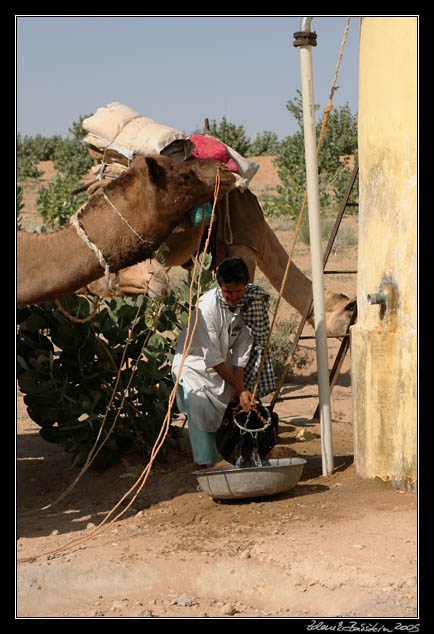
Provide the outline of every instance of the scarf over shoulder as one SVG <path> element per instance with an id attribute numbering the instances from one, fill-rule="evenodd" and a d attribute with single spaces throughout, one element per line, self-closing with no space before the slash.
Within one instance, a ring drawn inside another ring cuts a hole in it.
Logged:
<path id="1" fill-rule="evenodd" d="M 253 336 L 254 342 L 247 365 L 244 371 L 244 378 L 245 386 L 248 390 L 252 391 L 256 382 L 269 332 L 270 328 L 268 313 L 270 295 L 263 289 L 259 286 L 254 284 L 248 284 L 246 288 L 246 292 L 239 305 L 243 320 Z M 256 394 L 258 398 L 265 396 L 276 389 L 276 382 L 270 356 L 267 351 L 265 362 L 261 374 Z M 219 303 L 228 308 L 228 306 L 222 295 L 220 288 L 218 287 L 216 296 Z"/>

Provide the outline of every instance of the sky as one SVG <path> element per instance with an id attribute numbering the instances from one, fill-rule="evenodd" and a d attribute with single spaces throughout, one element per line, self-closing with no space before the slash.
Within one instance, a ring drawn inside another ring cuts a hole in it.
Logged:
<path id="1" fill-rule="evenodd" d="M 68 129 L 83 115 L 93 114 L 99 108 L 115 101 L 126 104 L 144 116 L 190 134 L 203 127 L 205 117 L 218 123 L 224 118 L 238 126 L 243 125 L 247 137 L 253 138 L 265 131 L 275 132 L 280 140 L 295 133 L 299 127 L 293 116 L 286 108 L 286 102 L 295 98 L 300 85 L 300 51 L 293 44 L 295 32 L 300 30 L 301 16 L 56 16 L 16 15 L 16 131 L 22 135 L 68 136 Z M 312 48 L 315 103 L 323 108 L 327 105 L 347 16 L 314 16 L 310 29 L 317 32 L 317 46 Z M 353 114 L 358 111 L 358 72 L 360 16 L 352 16 L 341 64 L 333 103 L 336 108 L 348 104 Z"/>

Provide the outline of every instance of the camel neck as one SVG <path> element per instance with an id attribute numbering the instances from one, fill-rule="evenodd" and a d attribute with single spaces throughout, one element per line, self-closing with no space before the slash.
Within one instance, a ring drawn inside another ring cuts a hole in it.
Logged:
<path id="1" fill-rule="evenodd" d="M 17 232 L 17 304 L 37 304 L 54 298 L 72 293 L 80 287 L 101 277 L 104 273 L 95 255 L 81 240 L 72 225 L 55 232 L 38 234 L 23 232 Z"/>

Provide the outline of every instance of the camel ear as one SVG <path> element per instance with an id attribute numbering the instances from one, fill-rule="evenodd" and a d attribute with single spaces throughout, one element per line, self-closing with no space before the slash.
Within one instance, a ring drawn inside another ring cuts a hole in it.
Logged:
<path id="1" fill-rule="evenodd" d="M 165 188 L 167 183 L 167 177 L 166 172 L 162 166 L 152 157 L 145 157 L 148 169 L 148 173 L 150 181 L 158 187 Z"/>

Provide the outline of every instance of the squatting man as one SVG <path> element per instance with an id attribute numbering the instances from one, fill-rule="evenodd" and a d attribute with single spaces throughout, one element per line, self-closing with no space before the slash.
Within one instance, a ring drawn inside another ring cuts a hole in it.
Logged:
<path id="1" fill-rule="evenodd" d="M 249 283 L 249 273 L 246 263 L 240 257 L 231 257 L 222 261 L 217 270 L 217 286 L 203 294 L 199 299 L 197 307 L 198 314 L 196 327 L 191 344 L 183 365 L 176 395 L 178 407 L 187 416 L 189 435 L 194 461 L 197 465 L 208 466 L 223 460 L 216 447 L 215 433 L 220 425 L 229 401 L 239 401 L 241 408 L 246 412 L 255 407 L 252 396 L 269 331 L 268 307 L 270 297 L 261 287 Z M 267 354 L 256 391 L 258 398 L 275 389 L 275 380 L 270 358 Z M 172 369 L 175 381 L 178 375 L 187 333 L 187 324 L 178 338 Z M 191 319 L 193 325 L 195 317 L 194 312 Z"/>

